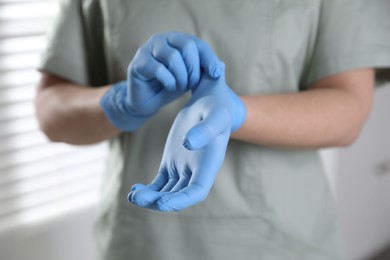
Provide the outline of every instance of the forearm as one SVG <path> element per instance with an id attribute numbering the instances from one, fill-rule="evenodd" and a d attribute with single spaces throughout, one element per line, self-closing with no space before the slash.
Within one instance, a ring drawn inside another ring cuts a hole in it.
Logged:
<path id="1" fill-rule="evenodd" d="M 319 148 L 337 146 L 345 146 L 351 144 L 357 137 L 368 115 L 370 104 L 366 99 L 360 99 L 356 96 L 351 94 L 348 90 L 336 88 L 320 88 L 297 93 L 249 96 L 241 97 L 247 108 L 247 117 L 245 123 L 237 132 L 232 135 L 233 138 L 265 146 L 291 148 Z"/>
<path id="2" fill-rule="evenodd" d="M 120 133 L 119 130 L 112 126 L 105 116 L 99 104 L 100 99 L 110 86 L 98 88 L 91 88 L 83 87 L 68 83 L 56 83 L 51 86 L 39 89 L 36 99 L 36 111 L 38 119 L 42 129 L 51 141 L 71 143 L 69 144 L 93 144 L 110 138 Z"/>

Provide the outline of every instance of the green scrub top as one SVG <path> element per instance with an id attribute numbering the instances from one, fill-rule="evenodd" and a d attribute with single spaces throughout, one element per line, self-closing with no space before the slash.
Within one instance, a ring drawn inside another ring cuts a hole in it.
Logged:
<path id="1" fill-rule="evenodd" d="M 99 86 L 125 79 L 127 67 L 138 48 L 152 35 L 160 32 L 179 31 L 197 35 L 210 44 L 220 59 L 225 62 L 228 85 L 239 95 L 296 92 L 305 90 L 315 81 L 334 74 L 353 69 L 372 67 L 377 68 L 377 81 L 388 79 L 390 63 L 390 0 L 99 0 L 63 0 L 61 12 L 54 27 L 40 68 L 81 85 Z M 162 213 L 140 208 L 128 203 L 126 197 L 131 185 L 138 182 L 149 183 L 156 174 L 162 155 L 167 134 L 176 114 L 189 98 L 185 96 L 164 108 L 140 129 L 133 133 L 124 133 L 110 141 L 110 153 L 103 185 L 99 216 L 95 226 L 95 233 L 98 258 L 104 260 L 200 260 L 252 260 L 332 260 L 343 259 L 341 242 L 333 200 L 317 151 L 277 149 L 231 140 L 223 166 L 208 197 L 204 202 L 178 213 Z"/>

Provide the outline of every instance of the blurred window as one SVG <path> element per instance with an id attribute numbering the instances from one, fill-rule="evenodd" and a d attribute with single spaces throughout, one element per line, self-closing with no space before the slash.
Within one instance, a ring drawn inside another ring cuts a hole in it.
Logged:
<path id="1" fill-rule="evenodd" d="M 58 11 L 58 0 L 0 0 L 0 230 L 20 225 L 33 224 L 39 221 L 65 214 L 97 202 L 106 153 L 105 144 L 79 147 L 56 143 L 49 143 L 46 138 L 39 130 L 38 124 L 34 116 L 34 108 L 33 101 L 36 83 L 39 78 L 39 73 L 35 70 L 46 41 L 46 32 Z"/>

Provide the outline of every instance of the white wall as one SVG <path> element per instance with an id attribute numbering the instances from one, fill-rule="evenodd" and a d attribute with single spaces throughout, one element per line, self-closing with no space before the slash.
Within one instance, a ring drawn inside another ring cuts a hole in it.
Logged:
<path id="1" fill-rule="evenodd" d="M 331 182 L 336 194 L 341 221 L 346 243 L 347 252 L 350 260 L 365 259 L 385 247 L 390 245 L 390 101 L 390 85 L 376 91 L 373 111 L 358 141 L 351 147 L 344 149 L 334 149 L 324 152 L 324 158 Z"/>

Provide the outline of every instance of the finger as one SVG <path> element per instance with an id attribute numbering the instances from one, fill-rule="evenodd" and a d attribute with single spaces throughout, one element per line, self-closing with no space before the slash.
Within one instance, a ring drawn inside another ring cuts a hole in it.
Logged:
<path id="1" fill-rule="evenodd" d="M 228 133 L 219 138 L 214 148 L 207 148 L 205 156 L 211 158 L 212 162 L 200 164 L 192 173 L 189 183 L 182 189 L 177 192 L 171 192 L 156 201 L 156 209 L 162 211 L 179 211 L 203 201 L 207 196 L 222 165 L 224 159 L 229 138 Z"/>
<path id="2" fill-rule="evenodd" d="M 180 52 L 176 49 L 171 47 L 166 40 L 159 40 L 161 41 L 154 42 L 151 47 L 151 52 L 154 58 L 161 63 L 165 65 L 168 70 L 172 73 L 176 80 L 176 85 L 177 89 L 183 91 L 187 88 L 188 80 L 188 74 L 186 66 Z"/>
<path id="3" fill-rule="evenodd" d="M 168 180 L 168 173 L 165 167 L 161 167 L 156 176 L 153 180 L 149 185 L 146 185 L 152 190 L 157 191 L 161 191 L 163 187 L 167 184 Z"/>
<path id="4" fill-rule="evenodd" d="M 161 167 L 153 181 L 147 185 L 140 184 L 136 184 L 132 186 L 131 191 L 128 195 L 128 201 L 141 207 L 148 208 L 152 208 L 152 204 L 160 197 L 164 195 L 159 191 L 167 184 L 168 176 L 165 167 Z"/>
<path id="5" fill-rule="evenodd" d="M 184 138 L 183 143 L 184 147 L 190 150 L 196 150 L 200 149 L 204 147 L 215 139 L 218 135 L 227 130 L 230 124 L 231 119 L 228 112 L 225 108 L 217 108 L 212 111 L 202 120 L 196 125 L 189 130 Z"/>
<path id="6" fill-rule="evenodd" d="M 146 187 L 146 185 L 138 183 L 139 184 L 135 184 L 131 187 L 130 191 L 140 190 Z"/>
<path id="7" fill-rule="evenodd" d="M 158 185 L 154 185 L 150 184 L 146 185 L 138 183 L 139 184 L 135 184 L 131 187 L 130 191 L 137 191 L 143 189 L 148 188 L 155 191 L 159 191 L 162 189 L 156 186 Z"/>
<path id="8" fill-rule="evenodd" d="M 157 210 L 164 211 L 180 211 L 202 201 L 207 197 L 209 190 L 203 187 L 195 185 L 190 186 L 185 188 L 178 192 L 173 193 L 169 193 L 163 196 L 156 201 L 156 206 Z"/>
<path id="9" fill-rule="evenodd" d="M 145 186 L 147 185 L 145 185 L 138 183 L 136 184 L 134 184 L 131 188 L 129 193 L 128 194 L 127 198 L 129 202 L 132 202 L 132 197 L 135 192 L 136 191 L 141 190 L 147 187 Z"/>
<path id="10" fill-rule="evenodd" d="M 200 78 L 200 60 L 199 55 L 198 48 L 195 42 L 190 38 L 180 33 L 174 33 L 168 36 L 168 44 L 174 48 L 178 49 L 184 61 L 187 70 L 188 76 L 188 81 L 191 88 L 192 88 L 198 85 Z"/>
<path id="11" fill-rule="evenodd" d="M 128 196 L 129 202 L 130 202 L 136 205 L 144 208 L 148 208 L 152 209 L 156 208 L 155 203 L 162 197 L 167 194 L 163 192 L 155 191 L 145 186 L 143 189 L 137 190 L 130 192 Z"/>
<path id="12" fill-rule="evenodd" d="M 201 67 L 208 73 L 208 75 L 215 79 L 219 78 L 221 76 L 224 69 L 224 64 L 220 61 L 211 48 L 205 41 L 194 36 L 189 36 L 193 39 L 197 46 L 199 53 Z"/>
<path id="13" fill-rule="evenodd" d="M 179 181 L 180 177 L 175 165 L 172 165 L 170 169 L 167 169 L 168 173 L 168 180 L 165 185 L 161 190 L 162 192 L 166 192 L 171 191 L 171 190 Z"/>
<path id="14" fill-rule="evenodd" d="M 176 80 L 174 76 L 165 66 L 165 65 L 159 62 L 149 53 L 144 54 L 142 58 L 136 56 L 129 66 L 130 72 L 129 70 L 130 75 L 134 77 L 143 81 L 147 81 L 150 80 L 155 79 L 165 88 L 170 91 L 174 91 L 176 88 Z"/>
<path id="15" fill-rule="evenodd" d="M 170 191 L 173 192 L 177 192 L 183 189 L 188 186 L 189 182 L 190 181 L 192 176 L 192 172 L 191 168 L 187 166 L 182 171 L 180 175 L 180 179 L 179 180 L 176 184 Z"/>

